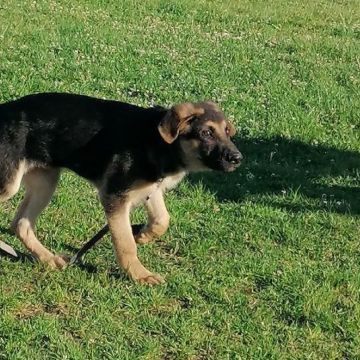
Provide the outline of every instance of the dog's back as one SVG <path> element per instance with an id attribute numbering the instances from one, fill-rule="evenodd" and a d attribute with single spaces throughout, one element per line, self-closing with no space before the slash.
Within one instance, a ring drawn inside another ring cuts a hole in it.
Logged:
<path id="1" fill-rule="evenodd" d="M 4 170 L 18 167 L 18 163 L 23 159 L 45 166 L 67 167 L 88 178 L 95 177 L 101 173 L 104 169 L 99 169 L 96 165 L 104 167 L 117 148 L 128 148 L 141 145 L 146 138 L 147 142 L 151 141 L 151 135 L 141 123 L 145 121 L 151 121 L 152 114 L 160 113 L 165 111 L 158 109 L 145 109 L 132 105 L 115 101 L 97 99 L 85 96 L 61 93 L 45 93 L 26 96 L 20 99 L 0 105 L 0 159 L 0 169 Z M 95 166 L 89 166 L 89 161 L 93 161 Z M 99 174 L 89 173 L 98 170 Z M 84 167 L 81 162 L 85 162 Z"/>

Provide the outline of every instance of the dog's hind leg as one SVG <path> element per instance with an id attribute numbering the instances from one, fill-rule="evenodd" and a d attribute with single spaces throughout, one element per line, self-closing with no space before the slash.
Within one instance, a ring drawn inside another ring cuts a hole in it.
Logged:
<path id="1" fill-rule="evenodd" d="M 145 202 L 145 207 L 147 211 L 148 217 L 148 223 L 139 233 L 135 235 L 135 241 L 140 244 L 144 244 L 149 242 L 154 239 L 159 237 L 165 233 L 169 226 L 170 217 L 166 208 L 165 204 L 162 190 L 158 188 L 158 190 L 151 194 L 150 198 Z"/>
<path id="2" fill-rule="evenodd" d="M 26 169 L 25 161 L 19 161 L 16 167 L 14 169 L 13 164 L 2 163 L 0 167 L 0 202 L 6 201 L 13 197 L 18 191 L 20 187 L 23 176 Z"/>
<path id="3" fill-rule="evenodd" d="M 36 237 L 34 230 L 37 217 L 39 216 L 41 212 L 48 204 L 56 187 L 59 177 L 60 172 L 59 169 L 53 169 L 35 168 L 25 175 L 24 174 L 23 182 L 26 190 L 25 197 L 18 210 L 12 225 L 17 235 L 29 251 L 42 262 L 46 263 L 53 268 L 63 268 L 67 263 L 64 257 L 55 255 L 46 248 L 41 243 Z"/>

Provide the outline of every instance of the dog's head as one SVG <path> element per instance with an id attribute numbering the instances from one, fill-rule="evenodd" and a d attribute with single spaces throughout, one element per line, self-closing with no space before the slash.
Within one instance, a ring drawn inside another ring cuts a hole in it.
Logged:
<path id="1" fill-rule="evenodd" d="M 182 151 L 183 160 L 189 170 L 193 171 L 211 169 L 225 171 L 233 171 L 239 166 L 243 156 L 231 140 L 235 133 L 235 128 L 225 117 L 223 113 L 215 103 L 209 102 L 201 102 L 197 103 L 184 103 L 174 106 L 168 110 L 165 116 L 161 121 L 158 127 L 160 134 L 165 141 L 170 144 L 177 141 Z"/>

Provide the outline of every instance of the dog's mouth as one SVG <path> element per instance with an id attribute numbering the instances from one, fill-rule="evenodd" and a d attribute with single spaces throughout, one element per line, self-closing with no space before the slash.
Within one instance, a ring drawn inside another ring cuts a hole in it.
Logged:
<path id="1" fill-rule="evenodd" d="M 232 172 L 236 170 L 241 164 L 241 162 L 236 162 L 228 161 L 222 158 L 219 158 L 218 160 L 214 162 L 210 165 L 210 164 L 207 165 L 209 169 L 216 171 L 226 172 Z"/>
<path id="2" fill-rule="evenodd" d="M 195 159 L 202 165 L 201 168 L 203 169 L 219 171 L 226 172 L 233 172 L 241 165 L 243 158 L 242 154 L 238 151 L 224 151 L 219 154 L 214 152 L 210 153 L 201 154 L 201 152 L 196 155 Z"/>
<path id="3" fill-rule="evenodd" d="M 236 170 L 241 164 L 241 162 L 236 162 L 230 161 L 230 162 L 223 159 L 221 159 L 220 162 L 221 170 L 225 172 L 232 172 Z"/>

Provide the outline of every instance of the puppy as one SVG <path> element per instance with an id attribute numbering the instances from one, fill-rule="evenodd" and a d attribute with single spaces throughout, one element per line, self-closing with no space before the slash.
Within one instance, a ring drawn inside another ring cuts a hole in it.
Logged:
<path id="1" fill-rule="evenodd" d="M 109 101 L 80 95 L 56 93 L 44 93 L 26 96 L 0 105 L 0 200 L 4 201 L 12 197 L 23 183 L 26 191 L 25 196 L 12 223 L 12 228 L 28 250 L 41 261 L 54 268 L 63 268 L 66 264 L 66 258 L 54 254 L 42 245 L 34 233 L 35 222 L 41 212 L 48 204 L 57 184 L 61 169 L 66 168 L 87 179 L 97 188 L 107 219 L 117 260 L 119 264 L 133 280 L 143 283 L 156 284 L 163 282 L 162 278 L 146 269 L 138 259 L 136 243 L 144 244 L 165 233 L 169 224 L 169 216 L 163 198 L 164 191 L 172 188 L 189 172 L 207 170 L 233 171 L 241 162 L 242 155 L 231 140 L 235 133 L 234 127 L 226 118 L 217 105 L 211 102 L 185 103 L 176 105 L 169 109 L 161 108 L 144 108 L 116 101 Z M 131 209 L 140 204 L 144 204 L 148 214 L 148 223 L 135 237 L 132 232 L 129 216 Z"/>

